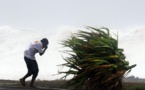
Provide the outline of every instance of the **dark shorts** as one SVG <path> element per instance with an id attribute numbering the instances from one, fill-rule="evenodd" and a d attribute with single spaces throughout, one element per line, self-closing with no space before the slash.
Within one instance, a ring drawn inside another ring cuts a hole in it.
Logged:
<path id="1" fill-rule="evenodd" d="M 33 60 L 26 57 L 24 57 L 24 59 L 26 63 L 29 75 L 30 74 L 38 74 L 39 71 L 37 62 L 35 61 L 37 60 Z"/>

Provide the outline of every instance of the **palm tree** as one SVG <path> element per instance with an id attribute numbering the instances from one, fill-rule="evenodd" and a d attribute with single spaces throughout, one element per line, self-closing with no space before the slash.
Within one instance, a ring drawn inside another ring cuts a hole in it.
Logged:
<path id="1" fill-rule="evenodd" d="M 63 66 L 67 67 L 70 69 L 67 71 L 60 71 L 60 74 L 66 74 L 61 78 L 65 78 L 70 75 L 73 75 L 73 78 L 68 81 L 67 84 L 72 90 L 123 90 L 122 83 L 122 79 L 126 73 L 130 72 L 132 68 L 136 66 L 136 65 L 129 66 L 129 62 L 127 61 L 125 61 L 125 56 L 123 53 L 123 49 L 118 48 L 118 35 L 113 35 L 117 37 L 115 38 L 112 37 L 108 28 L 102 28 L 86 27 L 87 31 L 81 30 L 79 30 L 79 32 L 75 34 L 73 34 L 67 39 L 62 41 L 62 45 L 65 47 L 69 47 L 71 50 L 66 50 L 65 53 L 66 53 L 70 56 L 63 59 L 67 62 L 63 64 L 60 65 Z"/>

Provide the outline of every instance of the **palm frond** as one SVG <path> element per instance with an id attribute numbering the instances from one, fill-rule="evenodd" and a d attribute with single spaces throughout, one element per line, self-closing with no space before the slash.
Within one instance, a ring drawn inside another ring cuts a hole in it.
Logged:
<path id="1" fill-rule="evenodd" d="M 71 75 L 75 76 L 67 82 L 67 85 L 71 87 L 72 89 L 77 90 L 83 90 L 81 89 L 88 90 L 122 90 L 122 79 L 124 75 L 125 74 L 130 72 L 132 68 L 133 68 L 137 65 L 133 65 L 129 66 L 129 62 L 125 60 L 125 56 L 123 53 L 124 50 L 120 48 L 118 48 L 118 34 L 113 34 L 117 37 L 115 38 L 113 38 L 110 33 L 110 31 L 109 29 L 104 27 L 102 28 L 96 28 L 88 26 L 86 28 L 88 31 L 81 30 L 77 33 L 75 35 L 71 35 L 71 37 L 63 41 L 62 40 L 62 45 L 71 49 L 71 51 L 64 51 L 71 57 L 67 57 L 63 59 L 67 62 L 63 64 L 60 65 L 70 68 L 69 69 L 68 71 L 63 71 L 59 72 L 65 74 L 63 78 L 65 78 L 70 75 Z"/>

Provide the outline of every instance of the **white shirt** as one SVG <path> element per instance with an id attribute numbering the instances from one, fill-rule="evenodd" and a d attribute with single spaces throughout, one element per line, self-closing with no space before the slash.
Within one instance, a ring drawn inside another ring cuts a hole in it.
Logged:
<path id="1" fill-rule="evenodd" d="M 24 56 L 30 59 L 35 60 L 35 54 L 39 52 L 40 53 L 44 52 L 42 50 L 43 46 L 41 42 L 40 41 L 36 41 L 31 43 L 30 43 L 29 47 L 24 51 Z"/>

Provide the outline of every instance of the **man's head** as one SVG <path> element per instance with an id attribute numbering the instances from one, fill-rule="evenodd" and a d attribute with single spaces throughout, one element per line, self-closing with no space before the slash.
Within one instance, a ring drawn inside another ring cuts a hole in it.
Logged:
<path id="1" fill-rule="evenodd" d="M 47 38 L 43 38 L 41 41 L 43 45 L 44 48 L 48 46 L 47 45 L 49 44 L 49 42 Z"/>

